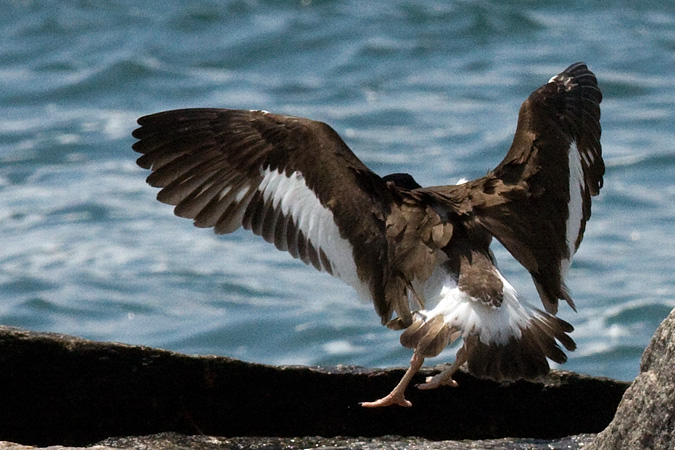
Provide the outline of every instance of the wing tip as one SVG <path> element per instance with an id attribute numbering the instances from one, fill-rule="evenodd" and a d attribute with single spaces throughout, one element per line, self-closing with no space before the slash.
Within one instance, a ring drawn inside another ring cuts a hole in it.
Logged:
<path id="1" fill-rule="evenodd" d="M 583 97 L 593 101 L 599 105 L 602 100 L 602 93 L 598 86 L 597 79 L 594 73 L 590 70 L 585 62 L 577 62 L 567 67 L 561 72 L 550 79 L 548 83 L 552 83 L 559 84 L 559 88 L 566 92 L 572 91 L 579 88 L 584 90 Z"/>

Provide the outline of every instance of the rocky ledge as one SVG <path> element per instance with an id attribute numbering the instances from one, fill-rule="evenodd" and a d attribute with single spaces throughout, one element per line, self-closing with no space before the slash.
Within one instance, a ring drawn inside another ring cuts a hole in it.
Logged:
<path id="1" fill-rule="evenodd" d="M 412 436 L 432 440 L 500 439 L 507 436 L 535 439 L 552 439 L 583 433 L 596 433 L 604 429 L 611 420 L 628 383 L 555 370 L 539 382 L 520 382 L 504 385 L 474 378 L 464 372 L 457 375 L 459 388 L 441 388 L 434 391 L 409 390 L 413 408 L 394 407 L 375 410 L 361 408 L 358 402 L 384 396 L 404 374 L 402 369 L 374 370 L 355 367 L 314 368 L 310 367 L 274 367 L 213 356 L 190 356 L 152 348 L 89 341 L 69 336 L 0 327 L 0 440 L 33 445 L 89 445 L 112 436 L 138 436 L 169 432 L 185 435 L 294 437 L 299 436 L 349 437 Z M 427 368 L 412 383 L 418 383 L 436 371 Z"/>
<path id="2" fill-rule="evenodd" d="M 675 450 L 675 311 L 674 309 L 659 327 L 643 355 L 639 374 L 623 397 L 613 421 L 603 432 L 599 434 L 588 450 L 609 450 L 620 449 L 643 450 Z"/>
<path id="3" fill-rule="evenodd" d="M 161 433 L 151 435 L 132 437 L 110 438 L 85 448 L 57 446 L 46 447 L 42 450 L 257 450 L 287 450 L 310 449 L 339 450 L 549 450 L 575 450 L 584 448 L 592 439 L 593 435 L 578 435 L 555 440 L 517 439 L 510 438 L 470 441 L 433 441 L 417 437 L 385 436 L 375 438 L 335 437 L 328 438 L 312 436 L 296 437 L 235 437 L 231 438 L 200 435 L 185 435 L 174 433 Z M 0 450 L 34 450 L 35 447 L 0 441 Z"/>

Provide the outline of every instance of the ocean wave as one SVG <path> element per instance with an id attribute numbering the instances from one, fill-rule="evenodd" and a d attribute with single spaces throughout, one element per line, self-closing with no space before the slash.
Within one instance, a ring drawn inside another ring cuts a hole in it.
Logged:
<path id="1" fill-rule="evenodd" d="M 166 109 L 199 106 L 264 109 L 326 121 L 342 135 L 358 156 L 379 173 L 408 171 L 425 184 L 440 184 L 483 175 L 501 161 L 511 142 L 521 101 L 552 75 L 576 60 L 585 60 L 597 75 L 603 92 L 603 150 L 607 164 L 604 189 L 594 202 L 593 215 L 567 281 L 578 304 L 578 314 L 561 306 L 561 316 L 573 324 L 578 348 L 564 368 L 629 380 L 638 371 L 640 351 L 673 304 L 672 290 L 675 155 L 672 150 L 672 105 L 675 99 L 671 62 L 673 12 L 662 2 L 609 2 L 593 9 L 583 2 L 529 2 L 397 0 L 383 8 L 381 2 L 265 2 L 242 0 L 220 3 L 207 1 L 148 4 L 121 0 L 102 4 L 67 1 L 57 3 L 9 2 L 3 13 L 3 44 L 0 49 L 0 257 L 0 322 L 34 329 L 64 332 L 96 339 L 152 345 L 193 353 L 216 353 L 266 363 L 405 365 L 411 352 L 398 344 L 398 334 L 381 326 L 372 306 L 358 302 L 352 290 L 243 231 L 221 237 L 174 216 L 171 207 L 155 201 L 156 191 L 145 184 L 147 173 L 136 166 L 131 134 L 138 116 Z M 533 304 L 538 298 L 529 274 L 496 245 L 496 254 L 511 283 Z M 431 362 L 451 362 L 457 349 L 453 346 Z"/>

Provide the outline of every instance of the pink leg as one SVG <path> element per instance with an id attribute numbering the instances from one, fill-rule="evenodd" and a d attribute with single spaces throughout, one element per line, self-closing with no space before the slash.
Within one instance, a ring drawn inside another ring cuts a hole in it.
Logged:
<path id="1" fill-rule="evenodd" d="M 456 361 L 451 366 L 435 376 L 426 378 L 426 382 L 417 386 L 418 389 L 427 390 L 434 389 L 443 385 L 447 385 L 453 387 L 457 387 L 458 383 L 451 377 L 467 360 L 464 354 L 466 352 L 458 352 Z"/>
<path id="2" fill-rule="evenodd" d="M 417 355 L 417 353 L 414 353 L 409 367 L 403 377 L 394 389 L 386 396 L 378 400 L 371 402 L 363 402 L 359 404 L 363 407 L 370 408 L 383 407 L 395 404 L 406 407 L 411 407 L 412 403 L 406 399 L 404 394 L 407 387 L 413 377 L 419 370 L 423 364 L 424 358 Z"/>

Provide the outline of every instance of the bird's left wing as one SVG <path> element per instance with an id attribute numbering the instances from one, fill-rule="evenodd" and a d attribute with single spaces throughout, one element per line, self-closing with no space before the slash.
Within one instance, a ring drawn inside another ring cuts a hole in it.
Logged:
<path id="1" fill-rule="evenodd" d="M 432 187 L 418 190 L 436 201 L 441 216 L 444 208 L 451 212 L 459 211 L 484 227 L 530 272 L 544 306 L 549 313 L 556 314 L 559 299 L 564 299 L 574 308 L 564 280 L 574 255 L 584 235 L 585 225 L 591 214 L 591 197 L 597 195 L 602 187 L 605 168 L 601 152 L 600 104 L 602 97 L 595 75 L 581 62 L 570 66 L 533 92 L 521 106 L 514 140 L 506 156 L 500 164 L 486 176 L 460 185 Z"/>
<path id="2" fill-rule="evenodd" d="M 504 160 L 486 176 L 460 186 L 436 189 L 428 188 L 433 193 L 452 194 L 461 191 L 470 204 L 469 208 L 478 222 L 490 231 L 531 274 L 547 312 L 556 313 L 559 299 L 564 299 L 574 308 L 573 302 L 565 286 L 564 280 L 572 259 L 584 235 L 585 225 L 591 214 L 591 197 L 597 195 L 602 187 L 605 168 L 601 152 L 600 104 L 602 97 L 595 75 L 581 62 L 570 66 L 533 92 L 521 106 L 514 140 Z"/>
<path id="3" fill-rule="evenodd" d="M 371 298 L 384 324 L 389 321 L 394 311 L 405 324 L 410 322 L 406 277 L 415 278 L 414 271 L 402 274 L 399 268 L 405 261 L 397 262 L 390 251 L 387 223 L 416 207 L 406 208 L 399 188 L 376 175 L 357 158 L 334 130 L 326 124 L 302 118 L 273 114 L 263 111 L 212 109 L 185 109 L 164 112 L 142 117 L 138 121 L 140 127 L 132 133 L 139 141 L 134 144 L 134 150 L 143 154 L 137 161 L 141 167 L 152 170 L 147 180 L 150 185 L 162 188 L 158 195 L 158 200 L 175 206 L 175 215 L 193 219 L 197 227 L 213 227 L 216 233 L 229 233 L 243 226 L 304 262 L 338 277 L 355 288 L 361 297 Z"/>

